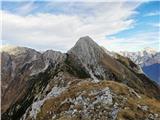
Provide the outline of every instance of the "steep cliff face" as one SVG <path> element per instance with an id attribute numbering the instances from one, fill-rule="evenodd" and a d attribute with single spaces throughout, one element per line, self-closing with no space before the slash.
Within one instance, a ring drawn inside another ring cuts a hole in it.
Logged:
<path id="1" fill-rule="evenodd" d="M 2 66 L 2 120 L 8 120 L 13 119 L 29 120 L 33 119 L 42 120 L 50 119 L 59 120 L 85 119 L 89 120 L 98 119 L 109 119 L 114 120 L 119 118 L 126 119 L 125 112 L 129 109 L 133 115 L 129 115 L 128 117 L 140 119 L 148 118 L 151 111 L 152 116 L 157 119 L 160 112 L 157 106 L 148 102 L 140 101 L 144 99 L 148 101 L 153 101 L 157 104 L 160 104 L 158 98 L 160 95 L 160 90 L 158 85 L 145 76 L 135 64 L 127 58 L 120 56 L 116 59 L 107 54 L 100 46 L 93 41 L 90 37 L 86 36 L 79 39 L 75 46 L 66 53 L 63 53 L 50 50 L 43 53 L 40 53 L 32 49 L 20 47 L 9 48 L 5 49 L 1 52 L 2 58 L 1 62 Z M 135 115 L 135 111 L 140 109 L 140 114 Z M 147 105 L 147 111 L 143 110 L 143 105 Z M 135 104 L 131 104 L 130 101 L 135 102 Z M 145 115 L 141 114 L 145 111 Z"/>

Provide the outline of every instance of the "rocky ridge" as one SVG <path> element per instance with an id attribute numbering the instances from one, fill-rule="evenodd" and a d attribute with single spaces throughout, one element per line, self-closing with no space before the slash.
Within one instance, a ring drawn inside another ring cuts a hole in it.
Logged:
<path id="1" fill-rule="evenodd" d="M 141 72 L 139 67 L 127 58 L 120 56 L 116 58 L 113 57 L 108 54 L 89 37 L 87 36 L 79 39 L 75 46 L 65 53 L 49 50 L 43 53 L 40 53 L 32 49 L 19 47 L 18 49 L 23 49 L 23 52 L 17 52 L 13 54 L 5 50 L 1 52 L 2 58 L 1 62 L 2 68 L 2 120 L 8 120 L 12 119 L 15 120 L 19 119 L 24 120 L 29 120 L 33 119 L 42 120 L 50 119 L 57 120 L 87 120 L 108 119 L 112 120 L 121 119 L 134 119 L 138 120 L 143 119 L 159 119 L 160 113 L 158 105 L 160 104 L 159 100 L 160 92 L 159 86 L 148 78 Z"/>

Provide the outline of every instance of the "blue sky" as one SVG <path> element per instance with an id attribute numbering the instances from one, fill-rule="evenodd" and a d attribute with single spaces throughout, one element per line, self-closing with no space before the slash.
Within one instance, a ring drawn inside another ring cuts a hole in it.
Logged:
<path id="1" fill-rule="evenodd" d="M 155 2 L 148 2 L 140 5 L 136 10 L 136 11 L 140 13 L 137 14 L 133 17 L 136 21 L 134 28 L 120 32 L 114 35 L 114 36 L 119 37 L 129 37 L 133 36 L 139 32 L 146 32 L 144 33 L 151 32 L 155 32 L 159 30 L 159 28 L 154 26 L 154 25 L 158 25 L 160 20 L 160 13 L 157 12 L 160 12 L 160 2 L 159 2 L 153 1 Z"/>
<path id="2" fill-rule="evenodd" d="M 2 2 L 2 9 L 0 13 L 2 16 L 2 44 L 9 44 L 30 47 L 35 49 L 42 50 L 50 49 L 57 50 L 64 52 L 71 48 L 80 37 L 88 35 L 96 41 L 99 45 L 103 46 L 109 50 L 118 51 L 137 51 L 142 49 L 146 47 L 150 47 L 155 49 L 160 50 L 159 40 L 160 18 L 160 1 L 152 1 L 142 2 L 138 1 L 134 2 L 125 2 L 121 1 L 109 2 L 84 2 L 80 1 L 72 2 L 49 2 L 51 1 L 43 2 L 34 1 L 16 2 Z"/>

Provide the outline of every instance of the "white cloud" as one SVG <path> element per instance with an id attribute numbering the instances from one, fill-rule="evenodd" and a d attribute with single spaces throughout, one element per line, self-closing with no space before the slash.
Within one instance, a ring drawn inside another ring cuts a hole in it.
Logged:
<path id="1" fill-rule="evenodd" d="M 21 15 L 26 15 L 32 11 L 32 10 L 36 8 L 35 4 L 34 6 L 34 1 L 31 0 L 30 2 L 22 2 L 22 3 L 21 7 L 16 8 L 16 13 L 17 13 Z"/>
<path id="2" fill-rule="evenodd" d="M 106 35 L 110 35 L 133 27 L 134 23 L 134 19 L 129 18 L 136 13 L 135 8 L 141 3 L 131 2 L 109 2 L 107 3 L 103 3 L 103 5 L 99 5 L 99 3 L 90 4 L 88 3 L 84 3 L 81 5 L 89 8 L 93 10 L 93 14 L 91 15 L 84 12 L 85 16 L 77 14 L 79 13 L 73 14 L 57 14 L 59 15 L 48 13 L 39 13 L 27 16 L 23 16 L 15 14 L 5 11 L 1 11 L 0 14 L 3 16 L 2 21 L 2 40 L 4 40 L 4 43 L 10 43 L 18 45 L 27 46 L 40 49 L 53 49 L 58 50 L 65 51 L 72 47 L 78 39 L 80 37 L 88 35 L 90 36 L 99 43 L 99 41 L 107 41 L 105 37 Z M 76 10 L 77 8 L 71 10 Z"/>
<path id="3" fill-rule="evenodd" d="M 150 25 L 154 26 L 152 27 L 160 27 L 160 23 L 154 23 Z"/>
<path id="4" fill-rule="evenodd" d="M 130 51 L 135 51 L 140 50 L 144 48 L 149 47 L 156 49 L 158 51 L 160 51 L 160 45 L 159 47 L 160 41 L 159 35 L 160 36 L 159 32 L 154 32 L 142 33 L 144 32 L 136 34 L 132 37 L 126 39 L 113 37 L 107 40 L 105 40 L 99 41 L 99 44 L 107 49 L 114 51 L 127 51 L 125 50 Z"/>
<path id="5" fill-rule="evenodd" d="M 151 12 L 144 15 L 146 16 L 155 16 L 160 15 L 160 12 L 158 11 L 154 12 Z"/>

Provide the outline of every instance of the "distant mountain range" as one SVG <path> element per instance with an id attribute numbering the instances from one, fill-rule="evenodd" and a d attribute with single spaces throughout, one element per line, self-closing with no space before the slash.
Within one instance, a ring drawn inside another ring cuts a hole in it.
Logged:
<path id="1" fill-rule="evenodd" d="M 137 52 L 120 52 L 120 54 L 124 56 L 129 58 L 137 64 L 141 66 L 145 74 L 153 80 L 157 82 L 158 83 L 160 83 L 160 52 L 157 51 L 151 48 L 145 48 L 144 50 Z"/>
<path id="2" fill-rule="evenodd" d="M 150 79 L 142 72 L 141 68 L 128 58 L 115 53 L 115 57 L 109 52 L 107 52 L 88 36 L 80 38 L 74 46 L 68 51 L 65 54 L 58 51 L 48 50 L 42 53 L 30 48 L 13 46 L 3 46 L 1 52 L 1 86 L 2 90 L 1 99 L 1 112 L 2 120 L 153 120 L 160 120 L 160 88 L 158 84 Z"/>

